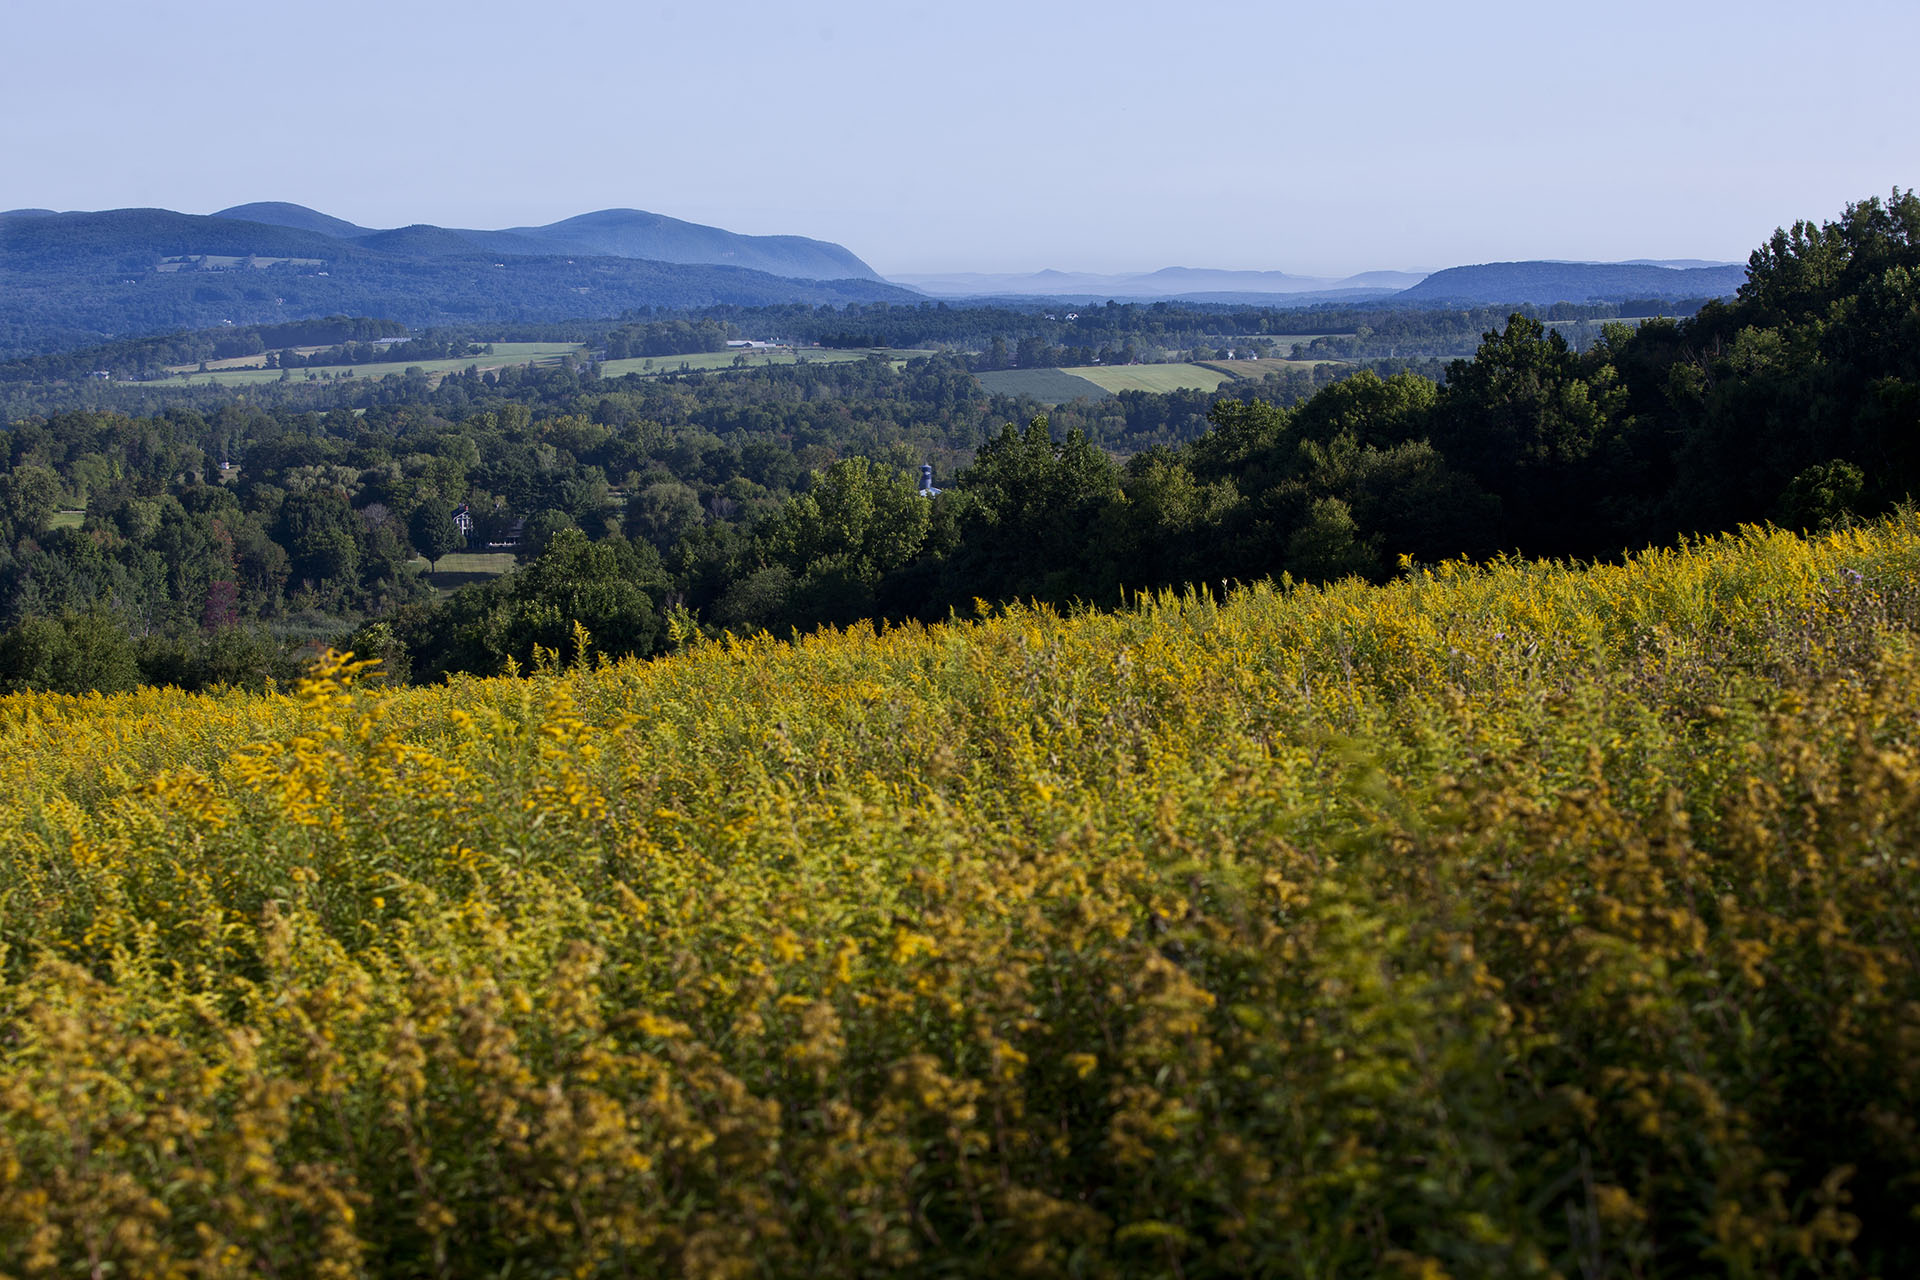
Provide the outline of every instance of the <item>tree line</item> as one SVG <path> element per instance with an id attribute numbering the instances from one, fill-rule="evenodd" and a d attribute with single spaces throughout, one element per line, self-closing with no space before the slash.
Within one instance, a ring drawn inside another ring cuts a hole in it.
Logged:
<path id="1" fill-rule="evenodd" d="M 1130 590 L 1194 581 L 1391 576 L 1405 563 L 1503 552 L 1588 558 L 1761 519 L 1807 528 L 1878 511 L 1913 494 L 1920 473 L 1920 201 L 1899 191 L 1849 207 L 1838 221 L 1785 228 L 1754 254 L 1740 296 L 1685 318 L 1611 325 L 1583 351 L 1530 314 L 1512 313 L 1436 379 L 1402 368 L 1293 370 L 1219 394 L 1127 395 L 1055 409 L 986 395 L 957 357 L 823 364 L 663 379 L 606 379 L 565 367 L 459 375 L 357 413 L 277 411 L 229 400 L 211 414 L 178 408 L 146 418 L 70 412 L 16 422 L 8 432 L 0 501 L 0 624 L 39 636 L 0 662 L 0 685 L 58 681 L 51 626 L 74 638 L 122 635 L 142 676 L 191 683 L 216 670 L 211 641 L 240 629 L 280 639 L 346 630 L 413 679 L 528 664 L 536 646 L 566 650 L 578 621 L 603 653 L 654 653 L 693 627 L 775 630 L 877 619 L 933 618 L 1011 597 L 1114 605 Z M 479 542 L 519 533 L 519 571 L 436 599 L 410 559 L 446 553 L 445 518 L 464 503 Z M 916 493 L 921 461 L 935 462 L 942 495 Z"/>
<path id="2" fill-rule="evenodd" d="M 1144 448 L 1122 463 L 1075 426 L 1060 432 L 1045 416 L 999 430 L 937 499 L 920 498 L 906 469 L 851 457 L 811 472 L 807 487 L 742 530 L 692 529 L 676 543 L 661 581 L 709 625 L 739 630 L 802 628 L 868 619 L 936 619 L 980 601 L 1025 598 L 1110 605 L 1130 590 L 1197 581 L 1387 577 L 1409 563 L 1509 552 L 1585 559 L 1755 520 L 1816 529 L 1907 501 L 1920 485 L 1920 200 L 1898 193 L 1850 207 L 1838 222 L 1784 229 L 1753 255 L 1749 280 L 1733 303 L 1710 303 L 1691 319 L 1611 325 L 1589 350 L 1577 351 L 1538 319 L 1514 313 L 1438 383 L 1409 373 L 1344 377 L 1291 408 L 1259 400 L 1218 400 L 1207 413 L 1208 431 L 1185 444 Z M 403 640 L 437 672 L 439 620 L 430 609 L 400 628 Z"/>

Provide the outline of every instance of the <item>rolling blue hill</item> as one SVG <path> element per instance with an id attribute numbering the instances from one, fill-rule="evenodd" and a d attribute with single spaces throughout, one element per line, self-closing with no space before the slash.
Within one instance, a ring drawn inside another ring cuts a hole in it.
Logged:
<path id="1" fill-rule="evenodd" d="M 102 269 L 129 272 L 152 270 L 164 259 L 192 255 L 276 258 L 351 258 L 364 252 L 345 240 L 302 229 L 183 214 L 167 210 L 142 208 L 95 212 L 59 213 L 0 220 L 0 262 L 11 270 L 46 270 L 83 272 Z"/>
<path id="2" fill-rule="evenodd" d="M 352 239 L 373 234 L 372 230 L 300 205 L 286 202 L 257 202 L 223 209 L 210 216 L 217 218 L 251 222 L 316 232 L 344 239 Z"/>
<path id="3" fill-rule="evenodd" d="M 525 226 L 497 230 L 439 227 L 424 223 L 390 230 L 372 230 L 294 203 L 262 202 L 225 209 L 211 216 L 315 232 L 386 251 L 438 257 L 476 252 L 525 256 L 605 256 L 690 265 L 705 264 L 743 267 L 793 279 L 880 279 L 870 266 L 839 244 L 795 236 L 750 236 L 634 209 L 600 210 L 542 226 Z"/>
<path id="4" fill-rule="evenodd" d="M 1745 265 L 1682 268 L 1628 263 L 1611 264 L 1540 261 L 1522 261 L 1461 266 L 1439 271 L 1393 297 L 1395 301 L 1476 305 L 1605 301 L 1648 298 L 1677 299 L 1731 296 L 1747 278 Z"/>
<path id="5" fill-rule="evenodd" d="M 920 295 L 881 280 L 855 256 L 838 246 L 796 237 L 747 237 L 623 210 L 572 220 L 554 237 L 544 229 L 476 232 L 422 225 L 375 232 L 294 204 L 242 205 L 210 217 L 153 208 L 71 213 L 20 210 L 0 217 L 0 358 L 39 354 L 119 337 L 230 324 L 276 323 L 339 314 L 378 316 L 412 326 L 492 324 L 615 315 L 641 308 L 920 301 Z M 640 251 L 655 243 L 668 257 L 642 258 Z M 703 255 L 741 259 L 708 262 Z"/>
<path id="6" fill-rule="evenodd" d="M 747 267 L 797 279 L 880 279 L 866 263 L 840 245 L 798 236 L 746 236 L 635 209 L 608 209 L 537 227 L 510 228 L 510 233 L 540 243 L 564 246 L 567 251 L 681 263 L 707 263 Z"/>

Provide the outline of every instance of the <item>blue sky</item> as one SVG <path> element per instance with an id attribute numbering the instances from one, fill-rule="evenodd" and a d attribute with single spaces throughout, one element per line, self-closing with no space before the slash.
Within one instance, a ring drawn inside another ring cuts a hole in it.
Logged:
<path id="1" fill-rule="evenodd" d="M 91 209 L 149 205 L 202 213 L 249 200 L 290 199 L 366 225 L 502 226 L 545 222 L 602 207 L 637 207 L 750 233 L 799 233 L 842 242 L 882 271 L 1146 270 L 1182 265 L 1330 274 L 1523 258 L 1701 257 L 1740 260 L 1778 223 L 1836 216 L 1847 202 L 1920 182 L 1920 83 L 1909 65 L 1920 40 L 1920 5 L 1885 3 L 1336 3 L 911 3 L 461 3 L 342 0 L 307 6 L 112 0 L 88 6 L 10 5 L 8 77 L 0 81 L 0 207 Z"/>

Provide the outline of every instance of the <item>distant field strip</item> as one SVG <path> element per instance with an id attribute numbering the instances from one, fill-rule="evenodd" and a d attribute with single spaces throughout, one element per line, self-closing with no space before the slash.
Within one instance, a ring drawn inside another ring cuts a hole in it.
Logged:
<path id="1" fill-rule="evenodd" d="M 897 365 L 912 357 L 934 354 L 925 350 L 807 348 L 797 355 L 790 347 L 746 351 L 731 348 L 727 351 L 625 358 L 603 362 L 601 366 L 602 377 L 617 377 L 629 374 L 652 375 L 688 371 L 710 371 L 731 369 L 739 359 L 743 368 L 793 364 L 803 361 L 814 363 L 860 362 L 872 355 L 881 355 Z"/>
<path id="2" fill-rule="evenodd" d="M 1113 393 L 1132 390 L 1159 393 L 1183 390 L 1213 391 L 1230 379 L 1229 375 L 1195 364 L 1179 363 L 1117 366 L 1092 366 L 1064 369 L 1059 372 L 1085 379 Z"/>
<path id="3" fill-rule="evenodd" d="M 165 383 L 197 382 L 231 386 L 249 386 L 280 381 L 284 371 L 294 380 L 349 378 L 376 379 L 417 367 L 434 379 L 475 366 L 483 372 L 512 366 L 550 363 L 583 353 L 585 347 L 577 343 L 496 343 L 491 354 L 434 360 L 395 361 L 366 364 L 298 368 L 287 371 L 262 367 L 263 356 L 239 357 L 207 362 L 205 373 L 194 366 L 180 366 Z M 713 371 L 734 368 L 736 358 L 745 357 L 742 367 L 751 368 L 774 364 L 859 362 L 877 353 L 899 367 L 909 359 L 935 353 L 920 349 L 806 349 L 797 356 L 790 347 L 749 352 L 729 351 L 628 358 L 603 362 L 600 369 L 604 377 L 663 375 L 683 371 Z"/>
<path id="4" fill-rule="evenodd" d="M 264 352 L 240 356 L 204 361 L 205 367 L 208 372 L 238 369 L 260 369 L 264 367 Z M 198 366 L 195 362 L 168 366 L 168 372 L 177 374 L 198 372 Z M 317 346 L 292 348 L 296 353 L 307 357 L 326 348 Z"/>
<path id="5" fill-rule="evenodd" d="M 1078 371 L 1046 368 L 992 371 L 976 374 L 976 378 L 991 395 L 1027 396 L 1043 404 L 1056 405 L 1083 398 L 1095 400 L 1109 398 L 1112 392 L 1088 378 L 1076 375 Z"/>
<path id="6" fill-rule="evenodd" d="M 440 557 L 436 567 L 437 572 L 486 574 L 496 576 L 511 570 L 515 564 L 516 558 L 513 552 L 473 552 L 455 551 Z M 428 567 L 428 561 L 423 557 L 416 557 L 409 563 L 422 568 Z"/>
<path id="7" fill-rule="evenodd" d="M 1102 399 L 1122 391 L 1166 392 L 1184 390 L 1215 391 L 1225 382 L 1242 379 L 1257 380 L 1288 367 L 1310 367 L 1310 363 L 1281 360 L 1249 360 L 1189 363 L 1078 367 L 984 372 L 975 376 L 991 394 L 1026 395 L 1044 404 L 1057 405 L 1079 398 Z"/>
<path id="8" fill-rule="evenodd" d="M 396 361 L 280 370 L 261 367 L 232 368 L 233 361 L 208 362 L 208 373 L 186 372 L 160 382 L 165 383 L 197 382 L 231 386 L 250 386 L 280 381 L 284 372 L 291 381 L 338 377 L 376 379 L 417 367 L 433 378 L 474 366 L 483 371 L 513 366 L 553 362 L 582 351 L 580 343 L 525 343 L 495 342 L 491 354 L 432 360 Z"/>
<path id="9" fill-rule="evenodd" d="M 1312 361 L 1284 359 L 1208 361 L 1198 363 L 1198 367 L 1223 373 L 1235 379 L 1258 381 L 1271 374 L 1290 368 L 1310 369 L 1319 364 L 1340 362 L 1328 361 Z"/>
<path id="10" fill-rule="evenodd" d="M 430 585 L 438 592 L 449 592 L 464 586 L 475 585 L 512 571 L 517 560 L 513 552 L 451 552 L 441 557 L 436 566 L 431 566 L 425 558 L 417 557 L 409 563 L 425 576 Z"/>
<path id="11" fill-rule="evenodd" d="M 1269 335 L 1259 335 L 1265 340 L 1273 343 L 1279 352 L 1290 354 L 1294 345 L 1310 343 L 1322 337 L 1351 336 L 1349 334 L 1311 333 L 1301 334 Z"/>

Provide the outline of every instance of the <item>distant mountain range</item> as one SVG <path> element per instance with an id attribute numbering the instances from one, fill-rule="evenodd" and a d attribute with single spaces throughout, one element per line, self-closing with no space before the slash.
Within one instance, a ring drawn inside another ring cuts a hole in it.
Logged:
<path id="1" fill-rule="evenodd" d="M 936 297 L 1048 298 L 1079 301 L 1087 299 L 1144 300 L 1240 300 L 1244 295 L 1290 299 L 1329 294 L 1316 300 L 1354 300 L 1371 296 L 1386 297 L 1417 284 L 1425 277 L 1417 272 L 1375 271 L 1338 279 L 1296 275 L 1283 272 L 1170 267 L 1148 273 L 1100 274 L 1046 270 L 1030 273 L 952 273 L 892 275 L 891 280 Z"/>
<path id="2" fill-rule="evenodd" d="M 903 274 L 889 277 L 895 282 L 941 298 L 1048 300 L 1082 303 L 1110 298 L 1119 301 L 1173 301 L 1282 306 L 1381 300 L 1472 305 L 1604 301 L 1650 298 L 1681 299 L 1730 295 L 1746 277 L 1743 265 L 1694 260 L 1641 260 L 1616 264 L 1537 261 L 1457 267 L 1431 274 L 1380 269 L 1340 278 L 1302 276 L 1276 271 L 1243 271 L 1174 267 L 1148 273 L 1106 275 L 1076 272 Z"/>
<path id="3" fill-rule="evenodd" d="M 548 225 L 490 230 L 451 229 L 421 224 L 385 231 L 365 228 L 296 204 L 264 202 L 234 206 L 210 216 L 313 232 L 384 251 L 434 256 L 478 251 L 509 256 L 605 256 L 672 263 L 738 266 L 787 278 L 824 280 L 881 279 L 869 265 L 840 245 L 798 236 L 748 236 L 634 209 L 609 209 L 581 215 Z"/>
<path id="4" fill-rule="evenodd" d="M 913 274 L 887 281 L 841 245 L 797 236 L 748 236 L 633 209 L 603 210 L 543 225 L 483 230 L 417 225 L 374 230 L 298 204 L 265 202 L 239 205 L 205 217 L 149 208 L 76 213 L 24 208 L 0 215 L 0 359 L 66 349 L 111 337 L 350 314 L 383 317 L 413 326 L 535 323 L 658 308 L 923 301 L 930 298 L 1020 302 L 1179 301 L 1279 307 L 1388 300 L 1415 305 L 1473 305 L 1701 298 L 1732 294 L 1744 280 L 1745 267 L 1692 260 L 1639 260 L 1624 263 L 1520 262 L 1457 267 L 1430 274 L 1377 270 L 1340 278 L 1183 267 L 1120 275 L 1066 272 Z"/>
<path id="5" fill-rule="evenodd" d="M 384 317 L 415 326 L 497 324 L 619 314 L 637 308 L 918 301 L 923 296 L 881 280 L 869 266 L 840 245 L 794 236 L 747 236 L 634 210 L 604 210 L 546 226 L 480 231 L 422 225 L 375 231 L 296 204 L 241 205 L 207 217 L 151 208 L 59 213 L 28 208 L 0 215 L 0 355 L 33 354 L 100 337 L 288 320 L 346 313 Z"/>
<path id="6" fill-rule="evenodd" d="M 1396 297 L 1411 303 L 1529 303 L 1546 306 L 1556 302 L 1620 301 L 1627 299 L 1683 299 L 1719 297 L 1734 294 L 1746 278 L 1746 266 L 1730 264 L 1678 267 L 1645 263 L 1602 264 L 1541 261 L 1526 261 L 1455 267 L 1434 273 Z"/>

